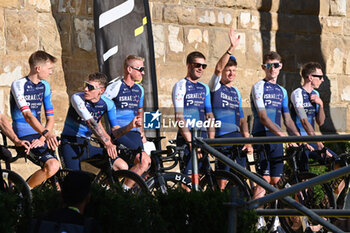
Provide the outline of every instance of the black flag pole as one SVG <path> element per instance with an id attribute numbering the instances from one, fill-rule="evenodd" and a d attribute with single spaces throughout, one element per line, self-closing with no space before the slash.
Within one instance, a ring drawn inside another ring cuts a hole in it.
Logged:
<path id="1" fill-rule="evenodd" d="M 96 51 L 99 70 L 108 76 L 109 80 L 119 79 L 123 77 L 123 64 L 124 60 L 128 55 L 133 54 L 145 58 L 145 74 L 141 83 L 145 91 L 144 98 L 144 111 L 158 111 L 158 97 L 153 38 L 151 19 L 149 9 L 149 4 L 148 0 L 110 0 L 108 1 L 94 0 L 94 18 L 96 45 Z M 145 129 L 146 136 L 151 137 L 159 137 L 160 133 L 159 129 Z M 159 149 L 161 145 L 156 145 Z"/>

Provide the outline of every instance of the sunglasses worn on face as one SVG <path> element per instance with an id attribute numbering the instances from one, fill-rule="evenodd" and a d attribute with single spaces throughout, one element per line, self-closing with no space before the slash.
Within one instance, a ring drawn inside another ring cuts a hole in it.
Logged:
<path id="1" fill-rule="evenodd" d="M 84 89 L 87 87 L 89 91 L 95 90 L 103 88 L 104 87 L 96 87 L 96 86 L 85 81 L 84 84 Z"/>
<path id="2" fill-rule="evenodd" d="M 268 64 L 263 64 L 264 67 L 268 69 L 271 69 L 273 66 L 276 70 L 276 68 L 280 67 L 280 63 L 266 63 Z"/>
<path id="3" fill-rule="evenodd" d="M 319 78 L 321 81 L 323 79 L 323 75 L 321 75 L 311 74 L 311 76 Z"/>
<path id="4" fill-rule="evenodd" d="M 201 68 L 206 69 L 207 65 L 207 64 L 196 63 L 192 63 L 195 68 L 198 68 L 203 67 Z"/>
<path id="5" fill-rule="evenodd" d="M 140 72 L 141 72 L 145 71 L 145 67 L 136 67 L 130 66 L 131 68 L 139 71 Z"/>

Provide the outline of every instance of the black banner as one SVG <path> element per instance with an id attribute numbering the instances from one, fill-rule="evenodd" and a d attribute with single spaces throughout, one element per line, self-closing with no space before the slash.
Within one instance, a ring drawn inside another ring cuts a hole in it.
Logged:
<path id="1" fill-rule="evenodd" d="M 123 77 L 123 62 L 127 55 L 132 54 L 146 58 L 144 64 L 146 69 L 145 74 L 141 83 L 145 91 L 144 104 L 145 111 L 156 111 L 158 108 L 158 100 L 154 53 L 152 29 L 148 1 L 146 0 L 94 0 L 94 19 L 97 57 L 99 67 L 99 71 L 105 73 L 110 80 Z M 151 134 L 148 131 L 147 135 Z"/>

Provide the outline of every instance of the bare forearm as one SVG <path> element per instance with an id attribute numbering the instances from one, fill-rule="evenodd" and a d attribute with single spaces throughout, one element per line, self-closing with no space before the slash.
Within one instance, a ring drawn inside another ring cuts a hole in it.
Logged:
<path id="1" fill-rule="evenodd" d="M 113 127 L 112 129 L 112 133 L 115 138 L 119 138 L 123 136 L 129 132 L 132 128 L 129 124 L 123 127 Z"/>
<path id="2" fill-rule="evenodd" d="M 2 115 L 0 122 L 0 126 L 1 130 L 12 142 L 17 143 L 20 141 L 19 139 L 13 130 L 11 125 L 7 119 L 3 116 Z"/>
<path id="3" fill-rule="evenodd" d="M 320 106 L 319 109 L 319 111 L 316 117 L 316 120 L 319 126 L 322 126 L 324 124 L 325 118 L 325 114 L 323 106 Z"/>
<path id="4" fill-rule="evenodd" d="M 186 127 L 184 123 L 185 123 L 185 120 L 182 113 L 176 113 L 176 120 L 178 123 L 178 128 L 181 134 L 186 141 L 189 142 L 191 141 L 191 133 L 187 127 Z M 179 122 L 183 122 L 183 125 L 179 125 L 182 124 Z"/>
<path id="5" fill-rule="evenodd" d="M 313 136 L 311 135 L 315 135 L 314 129 L 313 128 L 310 123 L 309 123 L 307 119 L 301 119 L 301 124 L 302 122 L 303 127 L 307 133 L 307 134 Z"/>
<path id="6" fill-rule="evenodd" d="M 247 122 L 246 121 L 244 118 L 241 118 L 240 121 L 240 131 L 242 136 L 245 137 L 249 137 L 248 126 Z"/>
<path id="7" fill-rule="evenodd" d="M 107 145 L 110 141 L 110 137 L 105 132 L 102 128 L 103 127 L 99 124 L 93 119 L 90 119 L 86 121 L 86 122 L 88 126 L 92 131 L 95 136 L 105 145 Z"/>
<path id="8" fill-rule="evenodd" d="M 210 123 L 208 129 L 208 137 L 211 138 L 215 138 L 215 121 L 214 123 L 215 119 L 213 113 L 210 113 L 206 114 L 207 121 L 208 120 Z"/>

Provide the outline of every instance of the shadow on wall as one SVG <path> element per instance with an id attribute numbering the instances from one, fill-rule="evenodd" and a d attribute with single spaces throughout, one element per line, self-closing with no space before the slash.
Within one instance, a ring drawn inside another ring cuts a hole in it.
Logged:
<path id="1" fill-rule="evenodd" d="M 276 46 L 276 50 L 282 57 L 283 69 L 278 80 L 279 84 L 286 88 L 289 94 L 295 89 L 301 86 L 300 68 L 304 63 L 312 61 L 319 62 L 326 71 L 326 67 L 321 48 L 321 25 L 318 17 L 320 8 L 320 0 L 296 0 L 292 1 L 288 0 L 280 0 L 280 4 L 277 13 L 278 28 L 275 39 Z M 261 22 L 260 31 L 263 43 L 263 53 L 267 52 L 273 48 L 271 35 L 272 25 L 272 15 L 271 13 L 273 0 L 262 0 L 262 4 L 259 10 Z M 330 115 L 330 102 L 331 96 L 330 81 L 326 76 L 325 80 L 319 89 L 320 94 L 323 101 L 326 117 L 325 124 L 320 129 L 323 134 L 335 134 L 336 130 Z"/>

